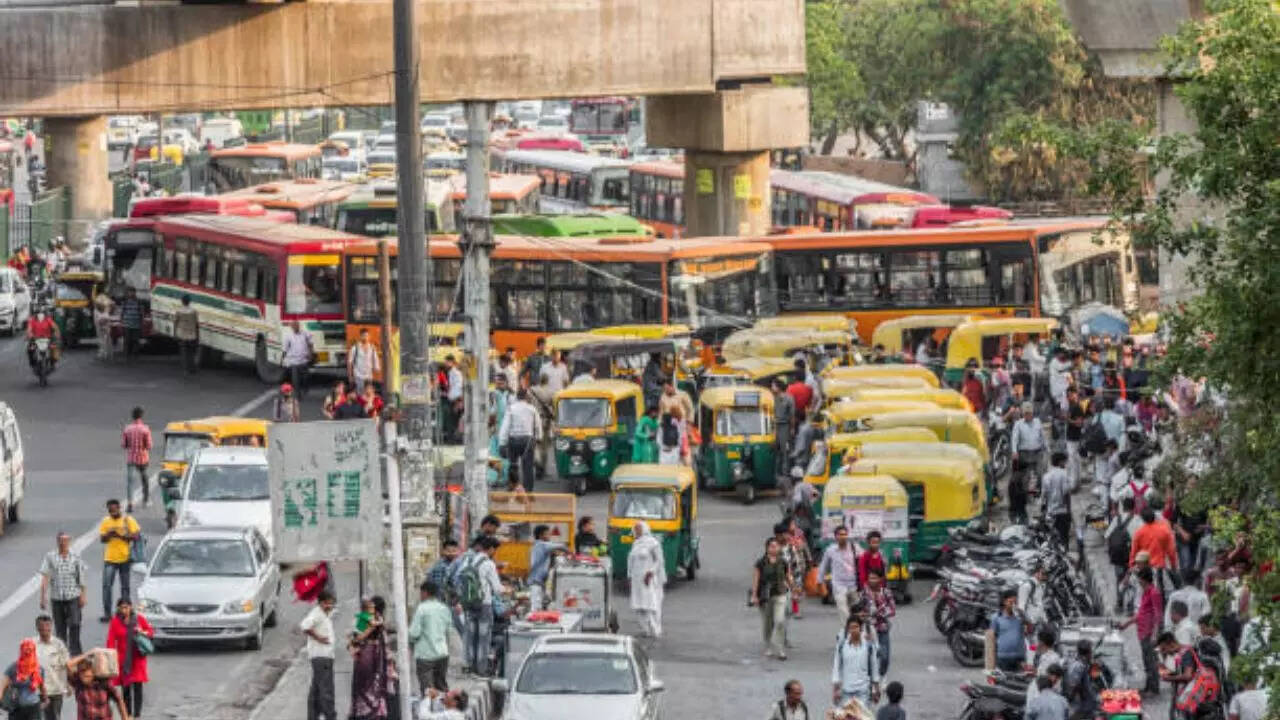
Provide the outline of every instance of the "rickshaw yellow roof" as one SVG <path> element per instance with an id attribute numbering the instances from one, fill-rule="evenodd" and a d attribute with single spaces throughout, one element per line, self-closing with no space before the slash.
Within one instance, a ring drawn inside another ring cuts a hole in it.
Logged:
<path id="1" fill-rule="evenodd" d="M 610 479 L 611 488 L 615 488 L 620 484 L 646 484 L 667 485 L 682 491 L 693 485 L 696 481 L 696 475 L 691 467 L 680 465 L 641 464 L 622 464 L 615 469 Z"/>
<path id="2" fill-rule="evenodd" d="M 590 334 L 610 336 L 626 336 L 640 338 L 660 338 L 691 334 L 691 329 L 688 325 L 680 324 L 661 325 L 657 324 L 629 324 L 594 328 L 588 331 Z"/>
<path id="3" fill-rule="evenodd" d="M 753 329 L 766 331 L 799 329 L 810 330 L 832 330 L 846 332 L 856 332 L 857 324 L 856 320 L 842 314 L 804 314 L 790 315 L 766 318 L 761 318 L 754 323 Z"/>
<path id="4" fill-rule="evenodd" d="M 708 373 L 718 375 L 747 374 L 753 381 L 766 376 L 794 372 L 794 364 L 792 360 L 786 358 L 764 357 L 742 357 L 727 361 L 723 364 L 710 368 Z"/>
<path id="5" fill-rule="evenodd" d="M 981 339 L 985 337 L 1019 334 L 1047 334 L 1060 325 L 1054 318 L 992 318 L 968 322 L 955 328 L 949 337 L 947 351 L 947 368 L 959 368 L 971 359 L 984 360 L 981 356 Z"/>
<path id="6" fill-rule="evenodd" d="M 848 474 L 882 474 L 919 479 L 950 479 L 963 483 L 976 482 L 981 479 L 981 471 L 974 468 L 971 462 L 958 458 L 934 457 L 880 457 L 859 459 L 849 467 Z"/>
<path id="7" fill-rule="evenodd" d="M 753 394 L 758 397 L 758 407 L 771 410 L 774 405 L 774 399 L 772 393 L 768 390 L 756 385 L 743 384 L 739 385 L 729 385 L 707 388 L 699 396 L 699 404 L 714 408 L 735 406 L 742 407 L 752 407 L 748 405 L 735 405 L 735 398 L 740 395 Z"/>
<path id="8" fill-rule="evenodd" d="M 165 434 L 178 434 L 185 433 L 214 435 L 219 434 L 235 435 L 240 434 L 265 434 L 271 422 L 263 419 L 232 416 L 212 416 L 203 418 L 168 423 L 165 428 Z"/>
<path id="9" fill-rule="evenodd" d="M 562 398 L 607 397 L 616 399 L 641 394 L 641 387 L 635 383 L 626 380 L 612 379 L 603 379 L 573 384 L 556 394 L 556 400 Z"/>
<path id="10" fill-rule="evenodd" d="M 882 331 L 886 333 L 921 328 L 931 328 L 954 327 L 976 319 L 980 319 L 980 316 L 964 314 L 921 314 L 905 316 L 884 321 L 877 326 L 874 335 L 880 335 Z M 872 342 L 876 342 L 874 336 Z"/>
<path id="11" fill-rule="evenodd" d="M 568 351 L 584 343 L 591 342 L 597 342 L 601 340 L 600 334 L 593 334 L 589 332 L 571 332 L 567 333 L 559 333 L 546 336 L 546 346 L 548 351 L 561 350 Z"/>
<path id="12" fill-rule="evenodd" d="M 96 271 L 64 271 L 57 274 L 56 279 L 59 281 L 80 281 L 103 282 L 105 278 L 104 272 Z"/>
<path id="13" fill-rule="evenodd" d="M 938 388 L 940 384 L 935 373 L 925 366 L 916 364 L 875 364 L 873 365 L 841 366 L 833 367 L 826 371 L 825 375 L 830 378 L 837 379 L 856 379 L 890 377 L 899 377 L 918 378 L 934 388 Z"/>
<path id="14" fill-rule="evenodd" d="M 721 352 L 726 359 L 746 357 L 783 357 L 799 349 L 812 346 L 830 344 L 849 345 L 853 343 L 851 337 L 847 332 L 832 330 L 811 330 L 807 329 L 791 330 L 778 328 L 765 330 L 741 330 L 733 333 L 722 343 Z"/>
<path id="15" fill-rule="evenodd" d="M 925 444 L 936 444 L 941 442 L 933 431 L 923 427 L 905 426 L 852 432 L 846 432 L 836 433 L 828 437 L 828 446 L 833 450 L 857 446 L 868 443 L 880 442 L 884 443 L 911 442 Z"/>
<path id="16" fill-rule="evenodd" d="M 908 411 L 926 411 L 940 409 L 938 405 L 929 401 L 899 400 L 890 399 L 883 401 L 859 401 L 841 400 L 828 407 L 825 411 L 830 419 L 839 422 L 860 419 L 874 415 L 891 412 Z"/>
<path id="17" fill-rule="evenodd" d="M 978 450 L 969 445 L 963 443 L 938 441 L 935 435 L 934 442 L 913 442 L 909 441 L 891 442 L 864 442 L 859 449 L 860 457 L 887 458 L 891 457 L 959 459 L 969 460 L 981 464 L 982 458 Z"/>
<path id="18" fill-rule="evenodd" d="M 972 407 L 967 398 L 957 391 L 950 388 L 900 388 L 867 387 L 855 389 L 847 396 L 847 400 L 858 401 L 919 400 L 925 400 L 933 403 L 943 408 L 971 411 Z"/>
<path id="19" fill-rule="evenodd" d="M 974 414 L 966 411 L 949 409 L 940 409 L 929 411 L 906 411 L 878 414 L 863 419 L 869 429 L 903 426 L 918 426 L 928 428 L 939 434 L 940 439 L 965 442 L 977 448 L 985 461 L 989 460 L 989 455 L 984 430 Z M 954 432 L 959 435 L 954 438 L 949 436 Z"/>
<path id="20" fill-rule="evenodd" d="M 834 475 L 828 481 L 823 491 L 824 505 L 828 498 L 838 498 L 843 494 L 850 494 L 859 492 L 880 494 L 884 496 L 887 505 L 892 500 L 896 506 L 906 507 L 908 500 L 908 495 L 902 484 L 897 478 L 887 474 L 852 474 L 850 475 Z"/>
<path id="21" fill-rule="evenodd" d="M 933 387 L 921 378 L 906 376 L 868 376 L 855 378 L 833 377 L 825 377 L 821 380 L 823 392 L 828 398 L 841 398 L 858 389 L 874 387 L 891 388 L 923 389 Z"/>

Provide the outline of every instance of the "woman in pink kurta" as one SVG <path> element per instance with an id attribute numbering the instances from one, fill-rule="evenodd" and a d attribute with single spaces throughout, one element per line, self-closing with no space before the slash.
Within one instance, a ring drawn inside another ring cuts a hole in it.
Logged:
<path id="1" fill-rule="evenodd" d="M 120 687 L 127 708 L 131 717 L 137 717 L 141 714 L 143 701 L 142 687 L 148 680 L 147 656 L 139 652 L 134 637 L 138 634 L 154 637 L 154 630 L 147 620 L 139 614 L 134 613 L 132 604 L 126 598 L 121 598 L 116 605 L 116 611 L 109 624 L 107 636 L 107 647 L 116 650 L 119 666 L 119 675 L 112 679 L 112 684 Z"/>

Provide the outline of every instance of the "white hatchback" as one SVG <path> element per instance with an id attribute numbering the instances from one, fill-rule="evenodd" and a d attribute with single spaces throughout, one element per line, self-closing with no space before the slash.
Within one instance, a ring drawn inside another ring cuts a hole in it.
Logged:
<path id="1" fill-rule="evenodd" d="M 270 542 L 272 538 L 272 526 L 266 449 L 238 446 L 200 448 L 191 460 L 182 481 L 182 498 L 178 516 L 177 527 L 219 526 L 224 527 L 254 527 Z"/>

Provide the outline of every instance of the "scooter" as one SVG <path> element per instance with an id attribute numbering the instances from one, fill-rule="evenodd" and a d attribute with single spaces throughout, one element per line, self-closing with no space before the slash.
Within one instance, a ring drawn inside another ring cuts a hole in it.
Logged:
<path id="1" fill-rule="evenodd" d="M 45 388 L 48 384 L 48 377 L 54 370 L 54 363 L 52 355 L 52 342 L 50 338 L 36 338 L 32 340 L 29 352 L 29 361 L 33 371 L 37 377 L 39 386 Z"/>

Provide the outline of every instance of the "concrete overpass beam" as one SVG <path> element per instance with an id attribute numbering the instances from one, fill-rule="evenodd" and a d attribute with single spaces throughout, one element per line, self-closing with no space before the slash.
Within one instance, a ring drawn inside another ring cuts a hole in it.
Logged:
<path id="1" fill-rule="evenodd" d="M 65 186 L 69 189 L 71 201 L 69 227 L 77 240 L 89 224 L 111 216 L 113 209 L 112 185 L 108 177 L 108 159 L 106 141 L 106 116 L 79 117 L 47 118 L 44 123 L 49 145 L 46 153 L 47 183 L 50 187 Z"/>
<path id="2" fill-rule="evenodd" d="M 646 141 L 653 146 L 685 149 L 684 207 L 688 236 L 766 234 L 771 226 L 771 190 L 769 178 L 769 150 L 805 146 L 809 143 L 808 100 L 805 88 L 747 85 L 740 88 L 707 94 L 651 96 L 646 101 Z"/>

